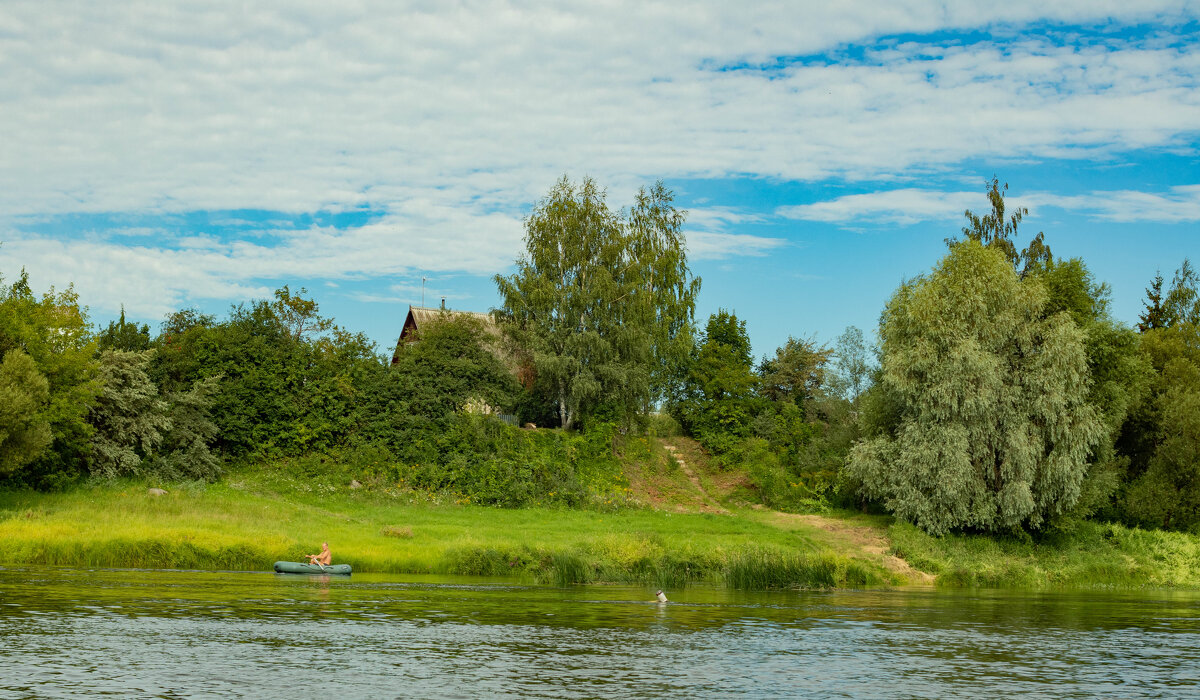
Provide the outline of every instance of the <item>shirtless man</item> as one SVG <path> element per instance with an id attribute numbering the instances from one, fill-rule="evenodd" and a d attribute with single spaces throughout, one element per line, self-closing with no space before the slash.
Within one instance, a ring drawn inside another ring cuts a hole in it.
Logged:
<path id="1" fill-rule="evenodd" d="M 309 564 L 315 564 L 324 569 L 324 567 L 331 565 L 332 555 L 327 542 L 322 542 L 322 551 L 318 554 L 313 554 L 305 555 L 309 560 Z"/>

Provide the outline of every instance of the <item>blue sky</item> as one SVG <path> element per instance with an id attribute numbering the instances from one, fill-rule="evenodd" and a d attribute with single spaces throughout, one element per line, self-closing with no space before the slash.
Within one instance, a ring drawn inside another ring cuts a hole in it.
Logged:
<path id="1" fill-rule="evenodd" d="M 170 310 L 192 306 L 221 315 L 232 303 L 268 296 L 277 286 L 307 287 L 328 316 L 389 348 L 411 303 L 447 301 L 454 308 L 485 310 L 498 303 L 491 277 L 508 271 L 521 249 L 522 219 L 559 176 L 596 178 L 619 208 L 638 187 L 663 178 L 689 213 L 687 229 L 693 270 L 703 279 L 697 320 L 723 306 L 746 319 L 756 354 L 767 354 L 793 334 L 831 342 L 848 324 L 873 332 L 881 309 L 899 281 L 930 269 L 961 226 L 963 209 L 985 209 L 984 184 L 994 174 L 1010 184 L 1010 202 L 1030 208 L 1019 239 L 1043 232 L 1056 255 L 1081 258 L 1112 289 L 1115 318 L 1133 324 L 1156 269 L 1169 277 L 1185 256 L 1200 259 L 1200 3 L 1190 2 L 878 2 L 785 4 L 677 2 L 662 6 L 618 0 L 576 8 L 552 3 L 164 4 L 4 3 L 0 12 L 0 273 L 9 279 L 25 266 L 36 290 L 74 283 L 96 322 L 105 324 L 124 305 L 130 317 L 156 325 Z"/>

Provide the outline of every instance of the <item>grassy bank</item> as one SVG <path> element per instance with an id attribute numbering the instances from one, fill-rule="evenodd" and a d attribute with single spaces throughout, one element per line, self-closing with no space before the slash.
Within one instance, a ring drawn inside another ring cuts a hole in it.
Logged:
<path id="1" fill-rule="evenodd" d="M 219 484 L 174 488 L 167 496 L 150 497 L 144 484 L 130 482 L 87 487 L 60 494 L 18 492 L 0 493 L 0 537 L 6 544 L 6 563 L 80 566 L 264 570 L 277 560 L 298 560 L 327 538 L 338 562 L 352 564 L 357 571 L 515 576 L 552 583 L 635 582 L 674 587 L 702 580 L 741 588 L 858 586 L 901 582 L 884 568 L 839 554 L 799 534 L 734 515 L 690 514 L 628 508 L 607 511 L 528 508 L 512 510 L 433 502 L 413 493 L 406 497 L 341 489 L 309 494 L 235 477 Z"/>
<path id="2" fill-rule="evenodd" d="M 908 523 L 895 523 L 888 530 L 894 552 L 916 568 L 934 575 L 939 586 L 1032 587 L 1073 586 L 1126 588 L 1133 587 L 1179 587 L 1200 588 L 1200 537 L 1176 532 L 1148 531 L 1112 524 L 1081 522 L 1066 530 L 1048 533 L 1038 538 L 993 537 L 980 535 L 951 535 L 936 539 Z"/>
<path id="3" fill-rule="evenodd" d="M 751 505 L 745 479 L 714 467 L 680 438 L 671 439 L 683 462 L 660 456 L 624 465 L 630 487 L 585 509 L 537 507 L 509 509 L 476 506 L 454 492 L 427 493 L 381 484 L 353 491 L 345 474 L 319 471 L 299 478 L 295 469 L 266 464 L 232 473 L 219 483 L 175 486 L 166 496 L 148 496 L 146 483 L 129 481 L 83 486 L 65 493 L 0 492 L 0 537 L 6 546 L 6 563 L 107 567 L 267 570 L 275 560 L 298 560 L 328 539 L 338 560 L 364 572 L 457 574 L 513 577 L 554 584 L 624 582 L 675 588 L 698 581 L 740 588 L 805 587 L 814 588 L 917 584 L 1002 587 L 1116 587 L 1171 586 L 1200 588 L 1200 537 L 1087 522 L 1034 539 L 959 535 L 935 538 L 889 517 L 837 511 L 818 514 L 786 514 Z"/>

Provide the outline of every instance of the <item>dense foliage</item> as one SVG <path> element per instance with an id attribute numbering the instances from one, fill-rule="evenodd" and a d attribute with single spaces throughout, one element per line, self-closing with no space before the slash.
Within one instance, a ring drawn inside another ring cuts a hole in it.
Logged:
<path id="1" fill-rule="evenodd" d="M 612 496 L 620 478 L 612 425 L 596 421 L 585 434 L 523 431 L 488 414 L 511 411 L 522 391 L 499 336 L 474 317 L 448 314 L 422 328 L 420 337 L 398 349 L 390 366 L 363 335 L 348 332 L 321 316 L 316 302 L 284 286 L 270 299 L 235 305 L 224 319 L 187 309 L 168 315 L 157 334 L 122 317 L 93 335 L 72 292 L 34 297 L 23 274 L 13 286 L 0 288 L 0 344 L 6 351 L 0 364 L 0 475 L 10 484 L 57 489 L 79 479 L 136 476 L 160 480 L 216 479 L 229 466 L 272 463 L 300 478 L 332 475 L 384 487 L 452 494 L 461 501 L 512 506 L 533 503 L 580 505 Z"/>
<path id="2" fill-rule="evenodd" d="M 43 403 L 40 389 L 34 388 L 31 402 L 14 419 L 25 424 L 20 470 L 12 472 L 12 477 L 22 482 L 51 487 L 68 482 L 89 457 L 92 428 L 86 419 L 101 390 L 94 354 L 95 344 L 85 310 L 80 307 L 74 289 L 57 292 L 51 289 L 39 297 L 32 292 L 27 274 L 23 271 L 10 286 L 0 276 L 0 354 L 6 361 L 14 350 L 32 360 L 34 366 L 32 372 L 25 361 L 17 359 L 8 368 L 9 381 L 28 387 L 41 386 L 38 376 L 45 380 L 46 394 Z M 46 444 L 38 424 L 48 426 L 51 442 Z"/>
<path id="3" fill-rule="evenodd" d="M 745 323 L 729 312 L 722 310 L 710 317 L 690 364 L 683 395 L 677 405 L 680 423 L 710 450 L 719 453 L 728 451 L 730 441 L 747 436 L 754 409 L 755 392 L 760 379 L 752 372 L 753 360 Z"/>
<path id="4" fill-rule="evenodd" d="M 0 474 L 13 472 L 37 458 L 51 443 L 52 437 L 48 419 L 43 415 L 49 400 L 49 382 L 41 375 L 32 359 L 20 349 L 12 349 L 7 352 L 0 363 Z"/>
<path id="5" fill-rule="evenodd" d="M 1154 368 L 1150 398 L 1142 407 L 1136 420 L 1123 436 L 1124 447 L 1130 453 L 1129 484 L 1123 503 L 1127 519 L 1141 525 L 1195 530 L 1200 524 L 1200 326 L 1182 321 L 1168 327 L 1150 330 L 1143 335 L 1142 344 Z"/>
<path id="6" fill-rule="evenodd" d="M 762 501 L 773 507 L 789 510 L 823 507 L 832 503 L 850 504 L 854 489 L 841 484 L 840 472 L 848 448 L 857 435 L 856 414 L 860 394 L 869 383 L 869 365 L 861 331 L 851 326 L 832 350 L 811 339 L 791 339 L 755 365 L 745 322 L 726 309 L 711 315 L 692 355 L 689 371 L 670 407 L 683 428 L 690 433 L 726 467 L 745 471 Z"/>
<path id="7" fill-rule="evenodd" d="M 9 282 L 0 276 L 0 478 L 5 486 L 58 489 L 84 479 L 214 480 L 227 470 L 268 469 L 302 490 L 325 479 L 500 506 L 608 504 L 621 489 L 623 452 L 654 415 L 696 438 L 720 467 L 738 471 L 759 500 L 774 508 L 796 511 L 846 506 L 889 511 L 929 532 L 1058 532 L 1084 518 L 1155 528 L 1200 530 L 1200 277 L 1186 258 L 1168 279 L 1151 279 L 1137 328 L 1120 325 L 1109 313 L 1110 290 L 1077 258 L 1054 256 L 1043 234 L 1018 242 L 1025 210 L 1005 205 L 1006 184 L 987 183 L 987 213 L 966 212 L 966 225 L 931 272 L 901 285 L 882 314 L 877 349 L 853 326 L 828 345 L 800 334 L 756 357 L 744 319 L 723 308 L 697 328 L 692 316 L 700 284 L 688 268 L 681 212 L 662 183 L 641 191 L 627 210 L 613 211 L 595 182 L 562 179 L 525 221 L 525 250 L 512 275 L 495 277 L 502 301 L 495 324 L 447 312 L 386 359 L 366 337 L 335 325 L 303 288 L 282 287 L 269 298 L 236 304 L 222 317 L 181 308 L 155 328 L 120 318 L 95 330 L 72 288 L 35 295 L 24 272 Z M 561 429 L 527 430 L 512 425 L 514 415 Z"/>

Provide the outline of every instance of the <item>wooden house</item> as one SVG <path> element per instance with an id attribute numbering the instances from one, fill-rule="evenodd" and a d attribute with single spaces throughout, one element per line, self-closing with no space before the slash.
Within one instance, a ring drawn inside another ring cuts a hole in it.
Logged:
<path id="1" fill-rule="evenodd" d="M 443 300 L 441 308 L 433 308 L 410 306 L 393 355 L 392 364 L 396 364 L 404 347 L 411 343 L 419 342 L 421 329 L 446 319 L 467 317 L 476 319 L 481 322 L 486 337 L 482 342 L 519 381 L 532 381 L 532 371 L 528 364 L 520 362 L 516 355 L 504 349 L 510 346 L 505 342 L 500 327 L 490 313 L 463 311 L 447 309 Z M 494 415 L 504 421 L 513 425 L 517 424 L 517 416 L 501 413 L 499 409 L 476 397 L 471 397 L 461 409 L 471 413 Z"/>
<path id="2" fill-rule="evenodd" d="M 500 346 L 501 330 L 490 313 L 452 310 L 446 308 L 443 300 L 442 306 L 438 308 L 419 307 L 410 305 L 392 359 L 392 364 L 397 363 L 400 351 L 406 344 L 417 341 L 421 328 L 437 322 L 445 314 L 450 318 L 461 317 L 474 317 L 482 322 L 485 332 L 494 337 L 497 341 L 492 349 L 503 359 L 508 360 L 501 353 L 497 352 Z"/>

